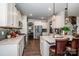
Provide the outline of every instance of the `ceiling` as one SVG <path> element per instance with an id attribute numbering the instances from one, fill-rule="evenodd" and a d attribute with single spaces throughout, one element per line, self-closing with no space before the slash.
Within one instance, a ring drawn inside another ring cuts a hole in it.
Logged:
<path id="1" fill-rule="evenodd" d="M 46 19 L 53 14 L 53 3 L 16 3 L 16 5 L 17 9 L 21 11 L 21 13 L 27 15 L 29 17 L 27 18 L 34 19 Z M 68 15 L 73 16 L 79 16 L 79 3 L 69 3 L 68 6 Z M 55 3 L 55 10 L 56 14 L 64 10 L 66 6 L 66 3 Z M 48 8 L 51 8 L 51 11 L 48 10 Z M 28 15 L 31 14 L 33 15 Z"/>

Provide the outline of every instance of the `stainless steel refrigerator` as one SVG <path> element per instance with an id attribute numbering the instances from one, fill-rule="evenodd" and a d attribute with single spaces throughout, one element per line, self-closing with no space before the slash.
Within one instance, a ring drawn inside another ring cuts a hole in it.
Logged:
<path id="1" fill-rule="evenodd" d="M 34 38 L 36 39 L 40 39 L 40 37 L 42 34 L 42 26 L 40 25 L 36 25 L 38 26 L 34 26 Z"/>

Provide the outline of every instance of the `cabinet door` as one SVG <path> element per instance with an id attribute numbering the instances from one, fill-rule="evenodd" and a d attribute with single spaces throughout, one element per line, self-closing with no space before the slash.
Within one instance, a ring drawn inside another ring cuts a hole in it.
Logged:
<path id="1" fill-rule="evenodd" d="M 9 26 L 18 27 L 18 22 L 19 24 L 18 19 L 19 18 L 21 18 L 19 16 L 21 15 L 18 15 L 18 11 L 15 6 L 15 3 L 0 3 L 0 26 Z"/>
<path id="2" fill-rule="evenodd" d="M 10 26 L 17 27 L 18 22 L 17 21 L 17 12 L 18 12 L 16 8 L 14 3 L 10 3 L 8 4 L 8 8 L 7 13 L 8 17 L 7 20 L 8 18 L 7 25 Z"/>
<path id="3" fill-rule="evenodd" d="M 13 15 L 13 7 L 12 3 L 8 3 L 7 8 L 7 24 L 8 26 L 12 26 L 13 18 L 12 19 Z"/>
<path id="4" fill-rule="evenodd" d="M 17 20 L 16 22 L 17 16 L 17 10 L 14 3 L 0 3 L 0 26 L 16 26 L 17 24 Z"/>
<path id="5" fill-rule="evenodd" d="M 44 52 L 44 41 L 42 37 L 40 40 L 40 50 L 42 57 L 44 55 L 43 50 Z"/>
<path id="6" fill-rule="evenodd" d="M 43 44 L 44 44 L 43 47 L 43 55 L 45 56 L 49 56 L 49 50 L 50 44 L 49 46 L 48 42 L 44 41 Z"/>
<path id="7" fill-rule="evenodd" d="M 18 27 L 19 25 L 19 16 L 18 12 L 19 12 L 15 6 L 14 9 L 14 14 L 13 19 L 14 17 L 13 21 L 13 25 L 14 27 Z"/>
<path id="8" fill-rule="evenodd" d="M 24 48 L 24 39 L 23 37 L 19 43 L 19 55 L 22 56 Z"/>
<path id="9" fill-rule="evenodd" d="M 6 25 L 7 13 L 7 4 L 5 3 L 0 3 L 0 26 L 5 26 Z"/>

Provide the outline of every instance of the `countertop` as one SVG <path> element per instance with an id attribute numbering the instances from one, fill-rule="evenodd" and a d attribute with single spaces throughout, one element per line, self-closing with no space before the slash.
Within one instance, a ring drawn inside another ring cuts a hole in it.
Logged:
<path id="1" fill-rule="evenodd" d="M 55 41 L 52 36 L 41 36 L 41 38 L 49 43 L 54 43 Z"/>
<path id="2" fill-rule="evenodd" d="M 0 41 L 0 45 L 7 45 L 14 44 L 18 44 L 20 40 L 25 36 L 23 35 L 19 35 L 18 37 L 7 39 L 3 39 L 5 40 Z"/>
<path id="3" fill-rule="evenodd" d="M 42 39 L 46 41 L 50 44 L 57 42 L 56 41 L 56 39 L 61 39 L 61 38 L 50 36 L 41 36 Z M 62 38 L 62 39 L 67 38 L 71 38 L 69 40 L 71 41 L 73 37 L 71 36 L 73 35 L 67 35 L 67 36 Z"/>

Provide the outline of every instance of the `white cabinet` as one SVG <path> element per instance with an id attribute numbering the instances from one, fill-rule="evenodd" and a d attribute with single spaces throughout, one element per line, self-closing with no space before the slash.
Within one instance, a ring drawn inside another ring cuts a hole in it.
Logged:
<path id="1" fill-rule="evenodd" d="M 23 37 L 19 43 L 19 56 L 22 56 L 24 47 L 24 39 Z"/>
<path id="2" fill-rule="evenodd" d="M 42 56 L 49 56 L 49 48 L 50 46 L 47 41 L 45 41 L 41 36 L 40 39 L 40 52 Z"/>
<path id="3" fill-rule="evenodd" d="M 14 27 L 18 27 L 17 24 L 18 26 L 17 20 L 19 19 L 17 18 L 18 12 L 17 10 L 14 6 L 13 9 L 14 7 L 13 14 L 13 25 Z"/>
<path id="4" fill-rule="evenodd" d="M 13 13 L 14 9 L 13 11 L 14 7 L 13 9 L 13 4 L 9 3 L 9 5 L 8 3 L 6 9 L 7 7 L 7 15 L 4 16 L 7 16 L 7 20 L 6 18 L 7 23 L 6 26 L 12 26 L 13 25 L 13 21 L 14 17 L 13 18 Z"/>
<path id="5" fill-rule="evenodd" d="M 21 15 L 20 12 L 17 10 L 17 8 L 15 7 L 15 3 L 0 3 L 0 26 L 11 26 L 12 27 L 13 26 L 13 27 L 18 27 L 18 24 L 19 24 L 19 18 L 21 18 Z M 20 17 L 19 17 L 20 16 Z"/>
<path id="6" fill-rule="evenodd" d="M 7 17 L 7 7 L 6 9 L 7 5 L 6 3 L 0 3 L 0 26 L 5 26 L 7 23 L 7 19 L 6 21 Z"/>
<path id="7" fill-rule="evenodd" d="M 17 38 L 7 39 L 6 39 L 2 41 L 0 41 L 0 56 L 22 56 L 24 47 L 24 36 L 18 36 Z"/>
<path id="8" fill-rule="evenodd" d="M 18 46 L 16 45 L 0 45 L 0 56 L 15 56 L 20 55 L 16 52 L 19 52 L 17 50 Z"/>
<path id="9" fill-rule="evenodd" d="M 18 16 L 20 16 L 20 12 L 17 10 L 17 8 L 15 7 L 15 4 L 11 3 L 8 4 L 8 10 L 10 11 L 8 12 L 8 19 L 10 19 L 10 20 L 8 20 L 8 22 L 7 22 L 9 24 L 9 26 L 13 26 L 13 27 L 20 27 L 18 26 L 19 25 L 19 17 Z M 10 21 L 10 22 L 9 21 Z M 9 23 L 8 22 L 9 22 Z"/>
<path id="10" fill-rule="evenodd" d="M 44 42 L 41 38 L 40 41 L 40 52 L 42 56 L 43 54 L 43 42 Z"/>
<path id="11" fill-rule="evenodd" d="M 1 17 L 0 22 L 0 26 L 8 26 L 12 25 L 12 5 L 7 3 L 0 3 L 0 19 Z"/>

